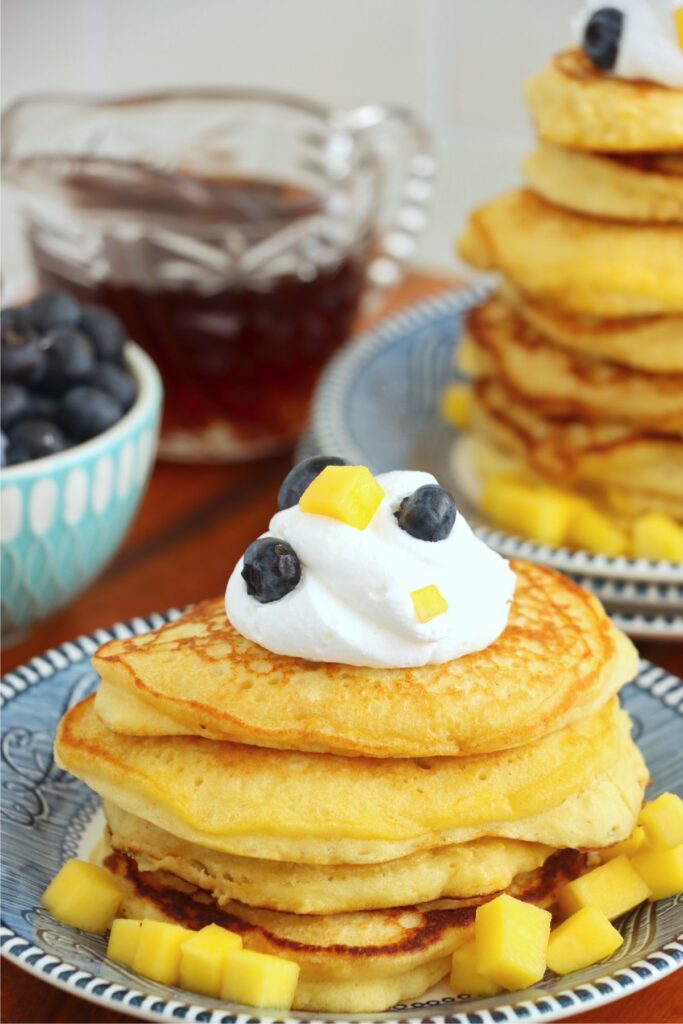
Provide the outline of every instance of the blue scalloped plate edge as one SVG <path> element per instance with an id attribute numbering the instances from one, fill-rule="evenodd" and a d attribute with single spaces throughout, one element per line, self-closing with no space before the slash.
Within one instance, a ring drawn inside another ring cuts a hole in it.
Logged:
<path id="1" fill-rule="evenodd" d="M 339 454 L 353 462 L 369 464 L 373 468 L 373 453 L 355 441 L 348 420 L 348 399 L 355 382 L 373 357 L 392 346 L 407 333 L 429 326 L 430 322 L 451 315 L 457 318 L 482 301 L 491 289 L 487 283 L 480 283 L 416 303 L 381 321 L 374 327 L 353 339 L 340 349 L 327 366 L 317 386 L 311 408 L 310 433 L 313 444 L 318 451 Z M 548 565 L 566 573 L 587 576 L 592 575 L 626 581 L 664 583 L 683 585 L 683 565 L 666 561 L 654 562 L 643 559 L 615 558 L 562 548 L 551 548 L 488 526 L 478 526 L 477 533 L 488 543 L 507 557 L 518 557 Z M 458 340 L 454 334 L 451 343 L 453 350 Z"/>

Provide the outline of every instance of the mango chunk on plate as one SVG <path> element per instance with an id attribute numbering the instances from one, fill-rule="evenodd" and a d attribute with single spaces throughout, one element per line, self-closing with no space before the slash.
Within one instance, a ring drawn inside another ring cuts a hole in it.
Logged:
<path id="1" fill-rule="evenodd" d="M 421 624 L 425 624 L 448 610 L 448 603 L 435 585 L 430 585 L 425 587 L 411 592 L 410 596 L 412 600 L 416 617 Z"/>
<path id="2" fill-rule="evenodd" d="M 136 919 L 118 918 L 112 922 L 106 954 L 112 960 L 132 968 L 138 945 L 142 921 Z"/>
<path id="3" fill-rule="evenodd" d="M 653 561 L 666 560 L 674 562 L 683 562 L 683 528 L 670 517 L 660 513 L 648 513 L 636 519 L 633 530 L 633 555 L 637 558 L 645 558 Z"/>
<path id="4" fill-rule="evenodd" d="M 570 521 L 576 515 L 577 505 L 576 500 L 550 488 L 537 488 L 510 477 L 493 475 L 484 482 L 480 500 L 481 511 L 495 524 L 513 533 L 553 546 L 564 544 Z"/>
<path id="5" fill-rule="evenodd" d="M 327 466 L 311 483 L 301 496 L 299 506 L 303 512 L 326 516 L 340 521 L 361 530 L 365 529 L 372 519 L 385 493 L 368 468 L 363 466 Z"/>
<path id="6" fill-rule="evenodd" d="M 650 891 L 652 900 L 664 899 L 683 892 L 683 843 L 668 849 L 653 849 L 647 848 L 633 858 L 631 864 Z"/>
<path id="7" fill-rule="evenodd" d="M 548 911 L 515 898 L 507 894 L 503 894 L 479 906 L 476 912 L 475 935 L 477 972 L 491 979 L 508 990 L 522 989 L 539 981 L 545 973 L 547 949 L 552 915 Z"/>
<path id="8" fill-rule="evenodd" d="M 605 848 L 600 851 L 601 861 L 606 862 L 620 856 L 630 857 L 637 853 L 646 842 L 646 837 L 645 830 L 642 825 L 637 825 L 629 837 L 609 847 Z"/>
<path id="9" fill-rule="evenodd" d="M 65 863 L 42 895 L 41 904 L 60 921 L 68 925 L 91 933 L 104 934 L 109 928 L 121 904 L 122 894 L 117 884 L 104 868 L 72 858 Z"/>
<path id="10" fill-rule="evenodd" d="M 654 847 L 667 848 L 673 847 L 683 843 L 683 800 L 674 793 L 664 793 L 653 801 L 646 804 L 641 811 L 639 818 L 639 824 L 643 827 L 650 845 Z"/>
<path id="11" fill-rule="evenodd" d="M 147 919 L 142 922 L 132 966 L 134 971 L 151 979 L 167 985 L 178 985 L 180 976 L 181 946 L 194 932 L 178 925 Z"/>
<path id="12" fill-rule="evenodd" d="M 228 952 L 224 956 L 221 992 L 222 999 L 260 1008 L 278 1009 L 287 1010 L 291 1008 L 298 983 L 299 966 L 294 962 L 267 954 L 242 949 Z"/>
<path id="13" fill-rule="evenodd" d="M 611 955 L 623 942 L 623 938 L 601 910 L 592 906 L 586 906 L 574 913 L 551 932 L 548 945 L 547 962 L 551 970 L 560 975 L 564 975 L 591 965 Z"/>
<path id="14" fill-rule="evenodd" d="M 227 952 L 242 948 L 242 938 L 237 934 L 215 924 L 210 924 L 192 935 L 184 941 L 181 947 L 180 974 L 180 986 L 184 989 L 204 994 L 216 998 L 220 998 L 224 957 Z"/>
<path id="15" fill-rule="evenodd" d="M 471 389 L 468 385 L 452 383 L 448 385 L 441 396 L 440 409 L 441 417 L 448 423 L 460 429 L 464 429 L 469 425 L 471 417 L 472 403 Z"/>
<path id="16" fill-rule="evenodd" d="M 650 890 L 628 859 L 623 854 L 563 886 L 558 895 L 558 902 L 564 914 L 570 916 L 585 906 L 593 906 L 603 911 L 607 918 L 611 920 L 630 910 L 649 898 Z"/>
<path id="17" fill-rule="evenodd" d="M 615 557 L 623 554 L 627 551 L 629 540 L 627 533 L 599 511 L 586 504 L 570 522 L 567 535 L 567 542 L 574 547 L 584 549 L 593 553 Z"/>
<path id="18" fill-rule="evenodd" d="M 450 981 L 451 988 L 457 993 L 465 994 L 475 997 L 481 997 L 498 994 L 502 991 L 501 985 L 479 973 L 477 969 L 476 952 L 476 939 L 472 938 L 457 949 L 453 954 Z"/>

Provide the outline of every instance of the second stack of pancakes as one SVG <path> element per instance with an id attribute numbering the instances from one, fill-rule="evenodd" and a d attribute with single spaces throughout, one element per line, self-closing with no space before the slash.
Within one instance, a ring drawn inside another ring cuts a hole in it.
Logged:
<path id="1" fill-rule="evenodd" d="M 460 255 L 478 268 L 501 271 L 502 279 L 496 294 L 470 315 L 461 365 L 475 379 L 471 456 L 479 473 L 512 472 L 531 480 L 571 486 L 591 498 L 601 510 L 627 527 L 640 513 L 658 511 L 683 521 L 683 91 L 649 83 L 620 80 L 599 72 L 580 50 L 562 53 L 529 84 L 527 95 L 539 137 L 538 147 L 523 164 L 530 186 L 504 195 L 474 212 L 459 242 Z"/>
<path id="2" fill-rule="evenodd" d="M 295 1007 L 320 1011 L 367 1013 L 418 997 L 449 972 L 451 952 L 472 935 L 476 904 L 502 890 L 549 907 L 561 885 L 586 869 L 594 852 L 628 836 L 637 819 L 648 774 L 615 694 L 637 669 L 637 655 L 629 640 L 613 627 L 595 598 L 549 570 L 516 562 L 517 588 L 506 630 L 489 648 L 446 664 L 414 669 L 374 669 L 313 662 L 272 654 L 243 637 L 229 624 L 221 600 L 202 602 L 178 621 L 148 634 L 109 642 L 93 658 L 102 680 L 97 696 L 71 709 L 61 722 L 56 745 L 58 763 L 88 783 L 103 798 L 108 828 L 98 857 L 125 887 L 124 913 L 131 917 L 153 917 L 197 927 L 214 921 L 242 934 L 245 946 L 293 959 L 302 967 Z"/>

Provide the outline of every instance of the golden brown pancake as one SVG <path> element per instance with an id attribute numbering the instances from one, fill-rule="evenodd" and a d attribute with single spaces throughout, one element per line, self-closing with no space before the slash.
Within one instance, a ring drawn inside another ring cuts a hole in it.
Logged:
<path id="1" fill-rule="evenodd" d="M 532 401 L 534 408 L 554 418 L 566 417 L 595 421 L 620 422 L 634 425 L 647 432 L 683 435 L 683 375 L 647 373 L 570 351 L 554 344 L 525 322 L 501 296 L 495 296 L 468 314 L 464 349 L 469 373 L 477 378 L 497 378 L 510 390 Z"/>
<path id="2" fill-rule="evenodd" d="M 569 313 L 558 308 L 543 303 L 517 290 L 508 281 L 501 281 L 499 291 L 504 297 L 530 325 L 556 343 L 570 349 L 650 372 L 679 374 L 683 373 L 683 316 L 650 316 L 606 319 Z"/>
<path id="3" fill-rule="evenodd" d="M 300 914 L 333 914 L 427 902 L 447 897 L 462 899 L 489 894 L 507 888 L 518 874 L 537 869 L 555 851 L 552 847 L 537 843 L 491 838 L 419 852 L 396 860 L 373 864 L 314 865 L 231 855 L 188 842 L 106 801 L 104 808 L 113 849 L 132 857 L 141 869 L 147 871 L 167 871 L 210 894 L 221 906 L 234 899 L 252 906 Z"/>
<path id="4" fill-rule="evenodd" d="M 545 140 L 575 149 L 611 152 L 647 152 L 683 149 L 683 90 L 643 81 L 630 81 L 605 74 L 597 69 L 581 50 L 576 49 L 559 54 L 527 85 L 526 94 L 538 135 Z"/>
<path id="5" fill-rule="evenodd" d="M 670 154 L 609 155 L 577 151 L 541 141 L 536 150 L 524 159 L 524 171 L 530 186 L 546 200 L 580 213 L 620 220 L 629 220 L 647 223 L 683 223 L 683 153 L 677 156 Z"/>
<path id="6" fill-rule="evenodd" d="M 128 917 L 164 920 L 197 929 L 214 922 L 242 935 L 245 947 L 296 961 L 302 970 L 293 1007 L 320 1011 L 364 1013 L 383 1010 L 404 1000 L 417 997 L 448 973 L 451 953 L 472 935 L 476 907 L 480 901 L 447 901 L 393 909 L 325 916 L 295 915 L 254 908 L 234 901 L 221 908 L 204 893 L 199 892 L 168 873 L 147 873 L 139 871 L 134 860 L 104 847 L 103 863 L 116 876 L 124 891 L 123 914 Z M 551 906 L 560 887 L 586 869 L 586 855 L 565 849 L 552 856 L 540 869 L 519 877 L 509 890 L 511 894 L 541 906 Z"/>
<path id="7" fill-rule="evenodd" d="M 376 757 L 449 756 L 496 750 L 529 743 L 601 707 L 637 670 L 637 656 L 631 643 L 613 627 L 597 600 L 569 580 L 545 568 L 516 561 L 517 584 L 508 624 L 502 635 L 486 649 L 445 664 L 413 669 L 374 669 L 306 661 L 273 654 L 243 637 L 229 624 L 220 599 L 199 603 L 177 622 L 138 637 L 112 641 L 99 649 L 92 661 L 103 680 L 97 695 L 97 712 L 107 725 L 119 732 L 140 735 L 190 734 L 274 747 Z"/>
<path id="8" fill-rule="evenodd" d="M 532 407 L 528 401 L 503 385 L 500 381 L 480 380 L 473 387 L 472 432 L 501 450 L 517 456 L 538 476 L 567 488 L 577 486 L 608 493 L 619 490 L 623 495 L 631 495 L 635 506 L 644 503 L 651 510 L 660 510 L 677 518 L 683 518 L 683 442 L 678 438 L 646 434 L 632 427 L 615 424 L 592 424 L 573 419 L 551 419 Z"/>
<path id="9" fill-rule="evenodd" d="M 647 775 L 641 758 L 630 738 L 630 722 L 614 697 L 598 712 L 522 748 L 466 757 L 381 760 L 276 750 L 190 737 L 133 737 L 111 732 L 98 718 L 91 698 L 67 712 L 59 725 L 55 747 L 56 762 L 115 805 L 187 841 L 226 853 L 308 863 L 373 863 L 395 859 L 413 852 L 494 835 L 559 847 L 603 846 L 627 835 L 635 824 Z M 553 660 L 552 638 L 538 637 L 537 645 L 546 644 L 545 656 Z M 556 630 L 564 631 L 562 609 L 556 605 Z M 520 673 L 518 699 L 524 702 L 526 677 Z M 585 647 L 580 633 L 573 642 Z"/>
<path id="10" fill-rule="evenodd" d="M 542 301 L 574 313 L 610 317 L 683 313 L 683 225 L 642 225 L 587 217 L 555 206 L 528 189 L 506 193 L 473 212 L 457 245 L 462 258 L 482 270 L 498 270 L 507 276 L 516 287 Z"/>

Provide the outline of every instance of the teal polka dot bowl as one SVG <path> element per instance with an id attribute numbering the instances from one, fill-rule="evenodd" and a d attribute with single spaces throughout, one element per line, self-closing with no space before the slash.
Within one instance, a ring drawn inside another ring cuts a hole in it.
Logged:
<path id="1" fill-rule="evenodd" d="M 155 456 L 163 392 L 157 369 L 147 355 L 132 342 L 126 346 L 126 360 L 139 385 L 135 404 L 115 426 L 96 437 L 67 451 L 0 470 L 0 537 L 2 584 L 2 643 L 4 647 L 24 635 L 33 624 L 71 602 L 101 572 L 120 546 L 143 496 Z"/>

